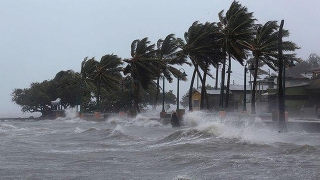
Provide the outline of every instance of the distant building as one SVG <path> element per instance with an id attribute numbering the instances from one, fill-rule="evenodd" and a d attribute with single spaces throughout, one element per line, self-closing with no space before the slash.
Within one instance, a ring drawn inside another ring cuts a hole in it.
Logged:
<path id="1" fill-rule="evenodd" d="M 291 116 L 306 116 L 315 117 L 317 110 L 320 112 L 320 69 L 315 69 L 302 75 L 298 78 L 286 77 L 285 90 L 285 99 L 286 111 L 288 111 Z M 272 75 L 257 81 L 256 92 L 256 109 L 257 113 L 274 113 L 278 112 L 278 76 Z M 229 98 L 229 111 L 242 111 L 244 103 L 244 85 L 230 85 Z M 207 90 L 209 105 L 209 110 L 218 111 L 219 109 L 220 93 L 220 89 L 215 89 L 211 90 Z M 193 89 L 192 98 L 193 110 L 200 110 L 201 93 L 201 89 Z M 248 82 L 251 84 L 246 86 L 246 98 L 245 103 L 248 103 L 246 107 L 250 111 L 251 96 L 252 92 L 251 82 Z"/>
<path id="2" fill-rule="evenodd" d="M 316 112 L 320 105 L 320 69 L 315 69 L 311 71 L 301 74 L 300 78 L 292 78 L 290 77 L 286 78 L 285 89 L 285 101 L 286 111 L 288 111 L 291 116 L 314 117 L 316 116 Z M 275 83 L 273 88 L 270 87 L 268 90 L 268 105 L 267 112 L 277 112 L 278 110 L 277 96 L 278 92 L 277 87 L 277 83 Z M 276 76 L 275 78 L 274 82 L 276 82 Z"/>
<path id="3" fill-rule="evenodd" d="M 244 85 L 230 85 L 229 98 L 229 106 L 228 110 L 233 111 L 240 111 L 243 109 L 244 97 Z M 217 89 L 209 90 L 207 90 L 208 99 L 209 103 L 209 110 L 219 111 L 220 92 L 220 88 Z M 194 87 L 192 95 L 192 100 L 193 110 L 200 110 L 201 93 L 201 89 L 195 89 Z M 266 85 L 259 84 L 259 85 L 256 91 L 258 96 L 266 92 L 268 86 Z M 250 85 L 246 85 L 246 98 L 245 103 L 250 103 L 251 101 L 251 90 L 252 92 Z M 225 92 L 226 94 L 226 89 Z"/>

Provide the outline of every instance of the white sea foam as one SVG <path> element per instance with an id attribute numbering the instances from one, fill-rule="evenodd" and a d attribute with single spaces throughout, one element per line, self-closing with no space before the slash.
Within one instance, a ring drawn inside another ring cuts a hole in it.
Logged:
<path id="1" fill-rule="evenodd" d="M 78 127 L 76 127 L 74 131 L 76 133 L 80 133 L 84 132 L 84 130 Z"/>
<path id="2" fill-rule="evenodd" d="M 123 134 L 124 130 L 122 126 L 121 125 L 117 125 L 113 130 L 111 134 L 109 135 L 111 136 L 121 134 Z"/>
<path id="3" fill-rule="evenodd" d="M 0 127 L 2 129 L 17 129 L 17 127 L 13 125 L 9 124 L 1 124 Z"/>
<path id="4" fill-rule="evenodd" d="M 106 122 L 110 124 L 119 124 L 128 122 L 128 118 L 124 116 L 111 116 L 107 118 Z"/>
<path id="5" fill-rule="evenodd" d="M 68 123 L 81 123 L 85 122 L 96 123 L 93 121 L 87 121 L 83 119 L 78 116 L 78 112 L 74 109 L 70 108 L 66 109 L 65 110 L 65 117 L 59 117 L 55 120 L 60 121 L 62 121 Z"/>
<path id="6" fill-rule="evenodd" d="M 217 114 L 212 114 L 204 112 L 196 111 L 194 112 L 186 113 L 184 117 L 184 121 L 185 125 L 190 127 L 195 128 L 200 131 L 212 134 L 216 136 L 224 138 L 237 139 L 241 141 L 254 143 L 261 144 L 272 144 L 278 142 L 290 143 L 299 144 L 304 144 L 306 143 L 314 145 L 316 143 L 317 146 L 316 140 L 309 140 L 301 139 L 301 133 L 295 132 L 279 133 L 277 129 L 273 129 L 269 127 L 259 118 L 252 118 L 248 117 L 236 118 L 233 117 L 224 119 L 218 117 Z"/>
<path id="7" fill-rule="evenodd" d="M 143 127 L 155 127 L 164 125 L 155 117 L 159 117 L 160 116 L 158 112 L 157 114 L 153 111 L 149 111 L 147 112 L 141 113 L 136 116 L 135 118 L 131 118 L 124 116 L 114 116 L 108 117 L 107 122 L 107 123 L 114 124 L 122 124 L 126 126 L 131 126 L 131 125 Z"/>
<path id="8" fill-rule="evenodd" d="M 142 115 L 138 115 L 137 117 L 128 122 L 128 125 L 132 125 L 146 127 L 153 127 L 160 126 L 163 124 L 161 123 L 160 122 L 156 120 L 152 120 L 151 118 L 146 117 Z"/>
<path id="9" fill-rule="evenodd" d="M 187 176 L 182 175 L 178 175 L 178 176 L 173 179 L 176 180 L 191 180 L 191 178 Z"/>

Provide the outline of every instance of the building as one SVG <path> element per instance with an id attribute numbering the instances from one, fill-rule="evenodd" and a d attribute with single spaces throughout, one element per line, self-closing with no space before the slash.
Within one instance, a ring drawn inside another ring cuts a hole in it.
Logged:
<path id="1" fill-rule="evenodd" d="M 285 89 L 285 102 L 286 110 L 291 116 L 300 117 L 312 117 L 312 118 L 317 116 L 317 110 L 320 106 L 320 69 L 314 69 L 310 73 L 306 73 L 302 74 L 299 78 L 294 78 L 290 77 L 286 78 Z M 276 77 L 274 77 L 274 87 L 268 89 L 268 111 L 273 113 L 278 111 L 277 95 L 278 93 L 277 86 Z M 312 75 L 310 79 L 310 74 Z"/>
<path id="2" fill-rule="evenodd" d="M 305 73 L 298 78 L 286 77 L 285 90 L 285 101 L 286 111 L 289 112 L 290 116 L 310 117 L 314 117 L 318 116 L 317 112 L 320 112 L 320 69 L 314 69 L 309 73 Z M 276 75 L 272 75 L 257 81 L 256 94 L 256 113 L 278 113 L 278 84 Z M 229 98 L 229 106 L 228 111 L 242 111 L 244 106 L 244 85 L 230 85 Z M 212 90 L 207 90 L 209 110 L 218 111 L 219 109 L 220 93 L 220 89 L 214 89 Z M 193 89 L 192 98 L 193 110 L 200 110 L 201 93 L 201 89 Z M 252 89 L 250 85 L 247 85 L 246 90 L 246 109 L 250 112 Z"/>
<path id="3" fill-rule="evenodd" d="M 229 105 L 228 110 L 231 111 L 241 111 L 243 110 L 244 102 L 244 85 L 230 85 L 229 98 Z M 207 90 L 208 99 L 209 103 L 209 110 L 218 111 L 220 107 L 219 108 L 220 96 L 220 90 L 218 87 L 217 89 Z M 194 87 L 192 95 L 192 100 L 193 110 L 200 110 L 201 93 L 201 89 L 195 89 Z M 262 94 L 266 92 L 268 86 L 261 83 L 260 83 L 256 91 L 257 91 L 257 97 L 261 97 Z M 246 98 L 245 103 L 250 103 L 251 101 L 251 93 L 252 89 L 250 85 L 246 85 Z"/>

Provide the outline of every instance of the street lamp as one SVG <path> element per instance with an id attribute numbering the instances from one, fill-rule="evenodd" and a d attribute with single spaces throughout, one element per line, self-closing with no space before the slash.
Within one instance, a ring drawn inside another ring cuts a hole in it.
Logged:
<path id="1" fill-rule="evenodd" d="M 163 88 L 162 99 L 162 112 L 165 112 L 164 106 L 165 96 L 165 78 L 163 75 L 163 83 L 162 90 Z"/>
<path id="2" fill-rule="evenodd" d="M 181 74 L 181 76 L 179 75 L 177 78 L 177 109 L 176 110 L 177 116 L 179 119 L 179 81 L 181 77 L 186 77 L 188 75 L 184 72 L 186 71 L 182 68 L 179 69 L 179 70 Z"/>
<path id="3" fill-rule="evenodd" d="M 247 66 L 247 62 L 245 65 L 244 72 L 244 93 L 243 104 L 244 102 L 243 107 L 243 111 L 245 112 L 247 111 L 246 106 L 246 98 L 247 100 L 246 95 L 246 75 L 248 70 Z M 252 65 L 254 64 L 251 64 L 249 69 L 250 71 L 255 70 L 254 66 Z"/>
<path id="4" fill-rule="evenodd" d="M 244 73 L 244 93 L 243 104 L 244 102 L 243 107 L 243 112 L 246 112 L 247 111 L 246 106 L 246 81 L 247 67 L 247 63 L 245 64 Z"/>
<path id="5" fill-rule="evenodd" d="M 83 89 L 85 88 L 85 84 L 83 84 L 83 80 L 81 78 L 80 83 L 77 96 L 77 101 L 79 105 L 79 112 L 81 116 L 82 110 L 82 101 Z"/>
<path id="6" fill-rule="evenodd" d="M 229 106 L 229 102 L 230 88 L 230 76 L 232 72 L 231 69 L 231 65 L 226 65 L 228 66 L 228 70 L 226 72 L 227 76 L 228 74 L 227 78 L 227 82 L 226 95 L 225 104 L 225 108 L 228 108 Z"/>

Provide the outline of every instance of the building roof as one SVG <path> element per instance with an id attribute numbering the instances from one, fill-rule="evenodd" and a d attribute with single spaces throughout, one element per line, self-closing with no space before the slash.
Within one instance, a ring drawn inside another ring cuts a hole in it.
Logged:
<path id="1" fill-rule="evenodd" d="M 208 90 L 207 89 L 207 94 L 212 95 L 216 95 L 220 94 L 220 88 L 216 88 L 218 89 Z M 193 88 L 193 92 L 195 92 L 195 91 L 199 93 L 201 93 L 201 88 L 195 89 L 197 88 Z M 225 90 L 224 90 L 225 92 L 227 91 Z"/>
<path id="2" fill-rule="evenodd" d="M 230 87 L 229 87 L 231 91 L 243 91 L 244 89 L 244 85 L 230 85 Z M 250 87 L 249 85 L 246 85 L 246 88 L 247 90 L 251 88 Z"/>
<path id="3" fill-rule="evenodd" d="M 207 90 L 207 94 L 215 95 L 220 94 L 220 89 L 216 89 L 212 90 Z M 225 91 L 226 91 L 226 90 L 225 89 Z M 200 90 L 200 92 L 201 92 L 201 91 Z"/>
<path id="4" fill-rule="evenodd" d="M 244 91 L 244 85 L 230 85 L 230 94 L 232 94 L 232 91 Z M 218 89 L 208 90 L 207 89 L 207 94 L 212 95 L 216 95 L 220 94 L 220 88 L 216 88 Z M 246 91 L 250 91 L 250 85 L 246 85 Z M 201 88 L 195 89 L 194 87 L 194 91 L 196 91 L 200 93 L 201 93 Z M 266 85 L 262 86 L 261 84 L 261 87 L 265 88 L 262 90 L 266 90 L 267 88 L 267 86 Z M 224 91 L 225 91 L 226 94 L 226 87 Z"/>

